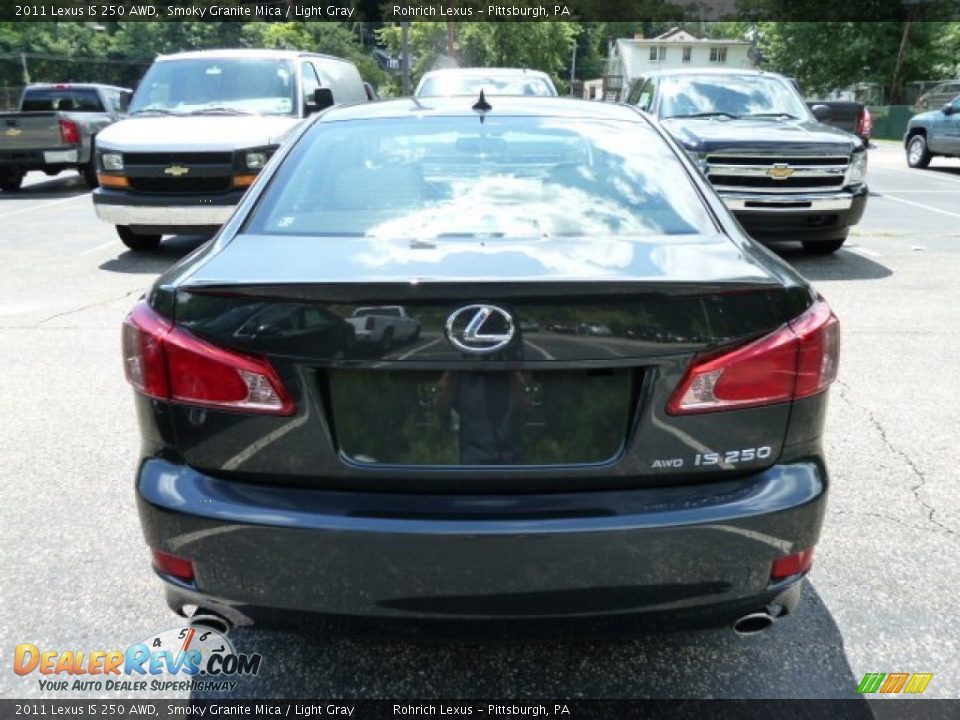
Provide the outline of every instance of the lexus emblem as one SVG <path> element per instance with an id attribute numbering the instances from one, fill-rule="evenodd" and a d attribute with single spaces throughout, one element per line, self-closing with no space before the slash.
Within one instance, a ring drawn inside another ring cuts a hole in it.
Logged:
<path id="1" fill-rule="evenodd" d="M 179 165 L 171 165 L 164 170 L 164 173 L 175 177 L 179 177 L 186 174 L 190 172 L 189 168 Z"/>
<path id="2" fill-rule="evenodd" d="M 464 352 L 475 354 L 490 354 L 502 350 L 511 343 L 515 335 L 515 328 L 513 319 L 507 311 L 494 305 L 484 304 L 475 304 L 460 308 L 449 315 L 445 328 L 446 337 L 453 346 Z"/>

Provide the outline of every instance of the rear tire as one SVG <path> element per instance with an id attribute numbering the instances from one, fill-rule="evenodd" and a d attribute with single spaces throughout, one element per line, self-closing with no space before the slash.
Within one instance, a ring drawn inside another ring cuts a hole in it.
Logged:
<path id="1" fill-rule="evenodd" d="M 24 176 L 24 173 L 16 170 L 8 170 L 0 174 L 0 189 L 4 192 L 15 192 L 20 190 Z"/>
<path id="2" fill-rule="evenodd" d="M 921 134 L 915 134 L 908 143 L 906 150 L 907 162 L 910 167 L 920 169 L 927 168 L 933 156 L 928 149 L 925 135 Z"/>
<path id="3" fill-rule="evenodd" d="M 161 242 L 162 235 L 147 235 L 134 233 L 128 226 L 116 226 L 117 233 L 124 245 L 131 250 L 139 252 L 156 250 Z"/>
<path id="4" fill-rule="evenodd" d="M 392 349 L 393 345 L 393 329 L 394 328 L 390 327 L 385 330 L 383 337 L 381 341 L 381 349 L 383 352 L 387 352 Z"/>
<path id="5" fill-rule="evenodd" d="M 820 255 L 831 254 L 839 250 L 844 245 L 846 238 L 846 234 L 841 238 L 822 241 L 804 241 L 802 244 L 806 253 Z"/>
<path id="6" fill-rule="evenodd" d="M 91 157 L 89 161 L 79 169 L 81 175 L 86 185 L 89 189 L 94 189 L 100 186 L 97 176 L 96 163 L 95 155 L 91 149 Z"/>

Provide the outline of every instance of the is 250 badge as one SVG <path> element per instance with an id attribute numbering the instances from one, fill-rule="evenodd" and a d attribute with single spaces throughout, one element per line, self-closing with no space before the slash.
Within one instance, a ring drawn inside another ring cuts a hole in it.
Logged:
<path id="1" fill-rule="evenodd" d="M 707 466 L 723 464 L 735 464 L 748 462 L 770 458 L 772 454 L 772 449 L 769 445 L 760 447 L 748 448 L 718 452 L 699 453 L 694 456 L 694 466 Z"/>

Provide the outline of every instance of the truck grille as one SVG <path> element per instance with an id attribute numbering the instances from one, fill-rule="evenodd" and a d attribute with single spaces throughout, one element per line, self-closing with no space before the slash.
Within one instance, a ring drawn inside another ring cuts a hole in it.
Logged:
<path id="1" fill-rule="evenodd" d="M 226 192 L 232 189 L 232 176 L 194 177 L 169 178 L 165 177 L 135 177 L 129 177 L 130 188 L 138 192 L 164 194 L 198 194 Z"/>
<path id="2" fill-rule="evenodd" d="M 123 156 L 125 165 L 133 166 L 154 165 L 168 166 L 173 164 L 192 165 L 233 165 L 233 155 L 229 152 L 183 152 L 181 153 L 124 153 Z"/>
<path id="3" fill-rule="evenodd" d="M 822 190 L 837 190 L 844 186 L 849 156 L 775 156 L 715 154 L 707 156 L 707 177 L 717 190 L 774 193 L 798 193 Z"/>

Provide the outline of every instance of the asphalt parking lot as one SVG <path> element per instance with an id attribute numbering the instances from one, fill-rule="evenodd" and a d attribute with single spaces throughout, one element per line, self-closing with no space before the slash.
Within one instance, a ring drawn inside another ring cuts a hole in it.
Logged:
<path id="1" fill-rule="evenodd" d="M 243 681 L 231 697 L 662 697 L 851 697 L 865 672 L 932 672 L 926 696 L 960 698 L 960 635 L 956 627 L 956 589 L 960 584 L 960 491 L 955 470 L 960 466 L 960 282 L 960 161 L 935 159 L 929 171 L 909 170 L 897 143 L 882 143 L 870 153 L 870 200 L 865 218 L 842 251 L 830 257 L 809 257 L 787 245 L 780 252 L 825 294 L 844 324 L 840 381 L 832 393 L 826 440 L 833 484 L 826 524 L 800 611 L 763 635 L 743 639 L 726 630 L 649 635 L 630 632 L 593 636 L 559 630 L 542 637 L 424 638 L 407 633 L 237 630 L 232 637 L 238 650 L 263 654 L 260 676 Z M 178 237 L 150 255 L 128 253 L 110 228 L 96 220 L 88 192 L 74 173 L 51 178 L 32 173 L 22 193 L 0 195 L 0 551 L 5 572 L 0 595 L 0 692 L 6 697 L 71 696 L 41 691 L 34 676 L 22 679 L 10 670 L 14 645 L 28 641 L 46 649 L 118 649 L 177 624 L 150 569 L 133 502 L 133 475 L 138 443 L 131 392 L 121 376 L 119 327 L 125 312 L 159 273 L 200 242 Z"/>

